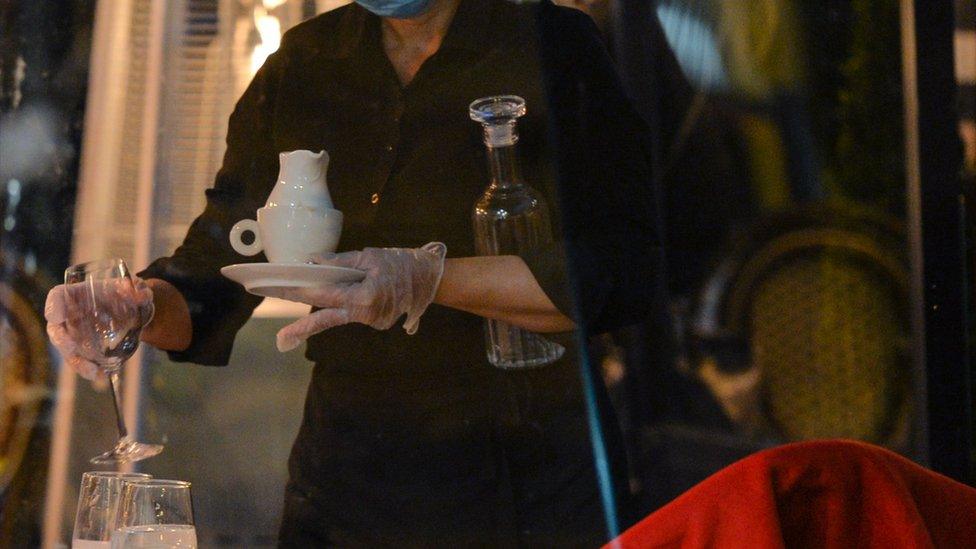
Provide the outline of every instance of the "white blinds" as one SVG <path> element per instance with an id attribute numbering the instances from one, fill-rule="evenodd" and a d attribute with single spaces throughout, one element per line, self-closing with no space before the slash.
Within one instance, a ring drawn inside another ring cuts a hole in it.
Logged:
<path id="1" fill-rule="evenodd" d="M 146 107 L 147 63 L 151 20 L 149 0 L 106 2 L 99 6 L 93 50 L 77 202 L 75 212 L 75 230 L 73 246 L 73 260 L 80 261 L 110 256 L 133 258 L 135 253 L 136 207 L 139 171 L 143 160 L 140 151 Z"/>
<path id="2" fill-rule="evenodd" d="M 187 0 L 174 3 L 169 15 L 170 30 L 167 34 L 162 110 L 153 213 L 153 256 L 171 253 L 179 243 L 192 219 L 202 211 L 204 204 L 203 190 L 210 186 L 223 154 L 226 122 L 238 93 L 238 77 L 244 47 L 234 48 L 234 12 L 239 9 L 239 2 L 232 0 Z"/>
<path id="3" fill-rule="evenodd" d="M 282 31 L 301 21 L 312 9 L 319 12 L 345 4 L 347 0 L 183 0 L 167 2 L 161 67 L 148 67 L 148 40 L 159 29 L 150 29 L 152 0 L 115 0 L 105 12 L 111 20 L 101 28 L 111 27 L 112 39 L 104 39 L 105 47 L 93 51 L 89 116 L 86 122 L 83 166 L 76 215 L 75 257 L 83 259 L 113 255 L 134 258 L 138 210 L 134 204 L 141 171 L 151 167 L 152 190 L 150 257 L 169 253 L 178 245 L 192 219 L 201 212 L 204 205 L 203 190 L 210 186 L 222 159 L 227 121 L 236 100 L 252 76 L 251 55 L 263 42 L 254 17 L 261 13 L 275 18 Z M 149 155 L 142 152 L 147 114 L 156 121 L 155 144 Z M 158 82 L 160 90 L 147 90 L 147 82 Z M 152 70 L 163 76 L 155 81 L 150 78 Z"/>
<path id="4" fill-rule="evenodd" d="M 171 253 L 179 244 L 191 221 L 204 209 L 204 190 L 211 186 L 224 152 L 227 121 L 236 100 L 253 75 L 251 64 L 255 50 L 267 50 L 277 37 L 266 36 L 268 25 L 257 25 L 260 17 L 271 18 L 281 33 L 311 14 L 344 5 L 348 0 L 181 0 L 164 2 L 165 17 L 152 19 L 153 0 L 107 0 L 99 28 L 108 30 L 93 49 L 91 81 L 76 218 L 74 253 L 76 261 L 111 256 L 126 257 L 134 269 L 142 268 L 148 259 Z M 137 208 L 138 190 L 152 187 L 151 204 Z M 162 55 L 150 55 L 150 37 L 162 35 Z"/>
<path id="5" fill-rule="evenodd" d="M 144 121 L 146 114 L 147 64 L 150 30 L 150 0 L 133 0 L 130 18 L 129 49 L 126 90 L 121 122 L 121 154 L 119 158 L 117 186 L 114 196 L 115 206 L 109 213 L 113 229 L 110 233 L 106 256 L 133 257 L 135 253 L 136 216 L 137 210 L 134 206 L 134 200 L 138 193 L 139 173 L 142 162 L 151 161 L 140 157 L 139 152 L 142 144 Z"/>

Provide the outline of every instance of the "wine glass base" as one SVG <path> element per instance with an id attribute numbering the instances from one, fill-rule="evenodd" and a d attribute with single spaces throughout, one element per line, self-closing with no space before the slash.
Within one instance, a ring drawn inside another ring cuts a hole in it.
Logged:
<path id="1" fill-rule="evenodd" d="M 127 437 L 119 440 L 115 447 L 111 450 L 90 459 L 90 463 L 97 464 L 112 464 L 132 462 L 143 460 L 157 455 L 163 451 L 163 445 L 141 443 L 132 440 Z"/>

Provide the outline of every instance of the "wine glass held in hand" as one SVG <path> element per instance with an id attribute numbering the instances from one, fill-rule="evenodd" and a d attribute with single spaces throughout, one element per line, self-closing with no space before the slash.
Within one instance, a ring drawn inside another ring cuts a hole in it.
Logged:
<path id="1" fill-rule="evenodd" d="M 192 501 L 189 482 L 175 480 L 141 479 L 124 482 L 116 516 L 115 527 L 111 542 L 112 549 L 128 549 L 158 547 L 196 549 L 197 543 L 193 517 Z"/>
<path id="2" fill-rule="evenodd" d="M 124 363 L 137 349 L 141 329 L 151 320 L 153 312 L 152 303 L 142 304 L 125 262 L 116 258 L 74 265 L 66 270 L 64 293 L 67 335 L 77 344 L 77 353 L 108 375 L 114 403 L 119 435 L 119 440 L 113 449 L 91 459 L 92 463 L 122 463 L 142 460 L 159 454 L 163 449 L 162 445 L 144 444 L 133 440 L 129 437 L 121 412 L 119 397 L 119 373 Z"/>

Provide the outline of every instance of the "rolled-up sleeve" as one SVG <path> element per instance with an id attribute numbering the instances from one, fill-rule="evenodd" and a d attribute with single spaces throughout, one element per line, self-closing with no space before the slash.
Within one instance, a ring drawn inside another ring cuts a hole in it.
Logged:
<path id="1" fill-rule="evenodd" d="M 651 168 L 650 131 L 625 94 L 594 24 L 584 14 L 558 8 L 546 2 L 540 6 L 539 19 L 541 58 L 551 118 L 551 134 L 556 153 L 558 177 L 557 192 L 561 224 L 559 244 L 527 254 L 524 259 L 547 294 L 564 313 L 569 313 L 591 333 L 597 333 L 644 321 L 655 313 L 664 284 L 664 261 L 662 231 L 656 190 Z"/>
<path id="2" fill-rule="evenodd" d="M 544 292 L 560 312 L 567 316 L 578 320 L 578 316 L 591 320 L 596 312 L 592 310 L 577 310 L 577 301 L 567 270 L 569 263 L 567 259 L 566 242 L 561 240 L 534 249 L 521 256 Z M 596 307 L 605 302 L 612 287 L 612 281 L 605 277 L 598 265 L 575 263 L 573 267 L 578 279 L 588 281 L 585 285 L 587 291 L 593 294 L 586 299 L 579 300 L 582 307 Z M 585 261 L 594 258 L 593 254 L 575 253 Z"/>
<path id="3" fill-rule="evenodd" d="M 194 220 L 183 242 L 171 256 L 158 259 L 138 275 L 144 278 L 157 278 L 167 281 L 177 288 L 188 304 L 192 323 L 192 340 L 188 350 L 168 352 L 173 361 L 213 365 L 227 365 L 236 334 L 262 299 L 246 293 L 241 286 L 223 277 L 219 268 L 235 263 L 265 261 L 263 254 L 246 258 L 234 252 L 229 243 L 229 230 L 239 220 L 254 217 L 256 209 L 262 206 L 275 181 L 278 168 L 277 152 L 274 147 L 272 115 L 275 104 L 275 91 L 284 61 L 282 52 L 269 57 L 238 102 L 229 122 L 227 137 L 227 148 L 213 188 L 206 190 L 207 201 L 205 211 Z"/>

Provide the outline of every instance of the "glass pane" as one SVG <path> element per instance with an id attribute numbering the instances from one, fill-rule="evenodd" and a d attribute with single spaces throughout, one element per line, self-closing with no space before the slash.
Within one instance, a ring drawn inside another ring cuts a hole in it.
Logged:
<path id="1" fill-rule="evenodd" d="M 969 0 L 955 0 L 955 16 L 956 26 L 954 36 L 955 73 L 958 91 L 959 132 L 963 148 L 962 187 L 966 202 L 966 214 L 969 220 L 975 219 L 973 209 L 976 187 L 976 52 L 976 2 Z M 967 225 L 967 270 L 969 274 L 967 287 L 972 293 L 976 261 L 976 249 L 974 243 L 973 225 L 970 221 Z M 972 327 L 973 309 L 970 301 L 970 309 L 967 313 Z M 970 380 L 976 374 L 976 370 L 971 362 L 970 367 Z M 972 432 L 976 437 L 976 424 Z M 972 328 L 970 328 L 970 339 L 972 340 Z M 976 386 L 973 393 L 976 397 Z"/>
<path id="2" fill-rule="evenodd" d="M 194 521 L 199 546 L 274 546 L 281 535 L 303 546 L 332 542 L 349 545 L 597 545 L 736 459 L 789 442 L 828 438 L 858 438 L 925 462 L 924 370 L 915 360 L 920 334 L 912 326 L 913 300 L 899 1 L 559 0 L 555 4 L 504 0 L 358 1 L 338 0 L 15 1 L 0 9 L 0 374 L 0 547 L 68 544 L 82 473 L 97 468 L 87 461 L 116 440 L 118 424 L 106 380 L 80 379 L 45 331 L 44 302 L 71 263 L 120 256 L 154 288 L 158 327 L 124 368 L 121 412 L 135 439 L 166 446 L 159 457 L 118 467 L 192 482 Z M 966 194 L 973 190 L 973 1 L 957 0 L 956 68 Z M 317 335 L 279 332 L 297 319 L 317 319 Z M 414 35 L 405 18 L 432 32 Z"/>
<path id="3" fill-rule="evenodd" d="M 805 3 L 776 0 L 749 2 L 664 0 L 650 14 L 636 3 L 623 2 L 615 34 L 618 57 L 636 104 L 659 135 L 658 171 L 667 241 L 669 307 L 674 329 L 674 360 L 663 366 L 649 325 L 601 339 L 598 349 L 618 406 L 634 419 L 632 452 L 640 465 L 630 471 L 648 510 L 660 506 L 724 466 L 764 448 L 802 440 L 840 438 L 868 441 L 925 462 L 924 370 L 912 358 L 919 333 L 913 333 L 910 254 L 907 236 L 905 134 L 900 16 L 898 1 Z"/>

